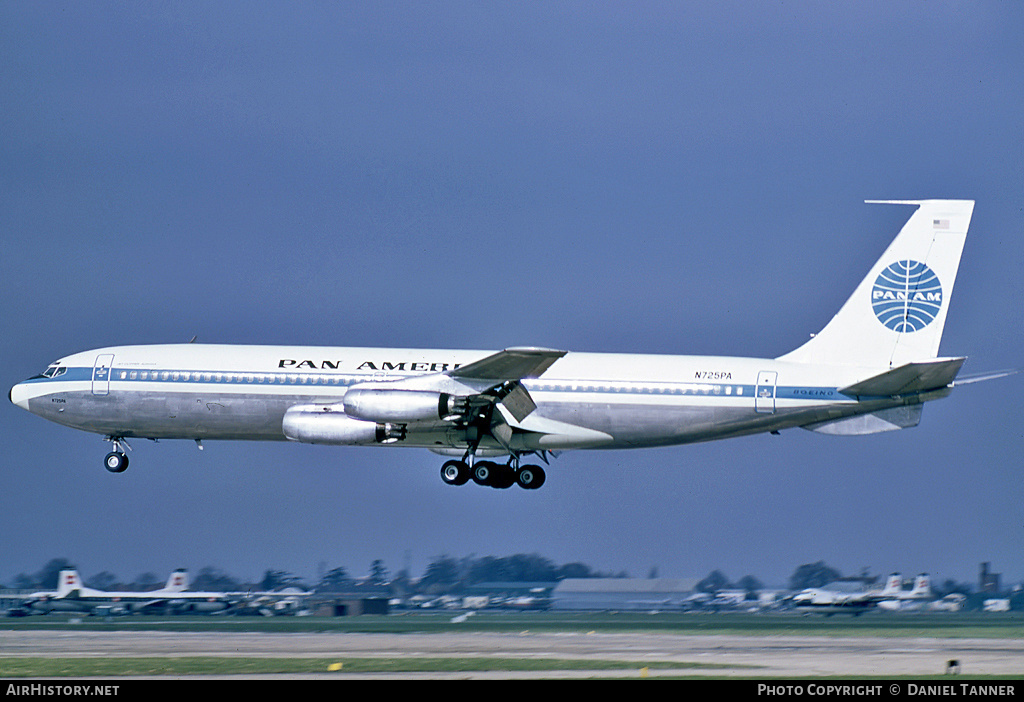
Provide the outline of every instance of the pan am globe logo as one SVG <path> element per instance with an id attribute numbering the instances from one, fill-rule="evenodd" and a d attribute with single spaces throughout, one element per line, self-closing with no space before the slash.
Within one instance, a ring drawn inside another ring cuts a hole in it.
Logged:
<path id="1" fill-rule="evenodd" d="M 889 329 L 900 333 L 918 331 L 932 322 L 938 314 L 942 305 L 942 289 L 938 277 L 927 265 L 913 260 L 896 261 L 882 271 L 873 285 L 871 295 L 873 311 L 880 322 Z"/>

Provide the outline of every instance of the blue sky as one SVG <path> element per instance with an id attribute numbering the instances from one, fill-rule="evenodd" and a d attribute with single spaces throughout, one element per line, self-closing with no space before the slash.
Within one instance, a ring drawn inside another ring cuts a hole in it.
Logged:
<path id="1" fill-rule="evenodd" d="M 1008 2 L 460 3 L 42 3 L 0 5 L 0 305 L 3 382 L 9 387 L 63 354 L 107 345 L 185 341 L 496 349 L 521 344 L 590 351 L 777 356 L 802 343 L 833 315 L 910 214 L 907 208 L 862 204 L 865 199 L 974 198 L 977 202 L 941 352 L 969 356 L 964 373 L 1023 366 L 1024 273 L 1024 7 Z M 374 559 L 420 574 L 432 557 L 532 553 L 640 576 L 702 577 L 715 568 L 781 585 L 799 564 L 823 560 L 846 573 L 920 572 L 974 582 L 982 560 L 1013 582 L 1024 579 L 1019 376 L 967 387 L 926 409 L 921 427 L 891 434 L 847 440 L 795 431 L 713 444 L 635 452 L 563 454 L 539 493 L 443 486 L 437 457 L 427 452 L 241 443 L 136 442 L 129 471 L 116 477 L 101 468 L 106 446 L 98 437 L 55 426 L 7 404 L 0 412 L 6 457 L 0 487 L 0 583 L 65 556 L 89 575 L 106 569 L 122 576 L 212 565 L 256 579 L 269 567 L 312 578 L 320 567 L 366 572 Z"/>

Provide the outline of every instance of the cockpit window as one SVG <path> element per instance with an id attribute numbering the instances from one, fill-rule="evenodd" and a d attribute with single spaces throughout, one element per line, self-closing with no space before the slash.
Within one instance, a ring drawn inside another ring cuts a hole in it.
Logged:
<path id="1" fill-rule="evenodd" d="M 68 370 L 65 366 L 51 365 L 41 374 L 43 377 L 50 378 L 56 377 L 63 374 Z"/>

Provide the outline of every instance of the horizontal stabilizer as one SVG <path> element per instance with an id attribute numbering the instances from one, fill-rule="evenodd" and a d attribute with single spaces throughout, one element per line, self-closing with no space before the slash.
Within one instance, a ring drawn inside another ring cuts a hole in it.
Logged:
<path id="1" fill-rule="evenodd" d="M 479 380 L 516 380 L 539 377 L 543 373 L 556 361 L 565 355 L 566 351 L 537 348 L 509 348 L 480 360 L 447 372 L 450 377 Z"/>
<path id="2" fill-rule="evenodd" d="M 840 393 L 853 397 L 885 397 L 918 393 L 947 387 L 952 383 L 966 358 L 944 358 L 921 362 L 909 363 L 841 389 Z"/>

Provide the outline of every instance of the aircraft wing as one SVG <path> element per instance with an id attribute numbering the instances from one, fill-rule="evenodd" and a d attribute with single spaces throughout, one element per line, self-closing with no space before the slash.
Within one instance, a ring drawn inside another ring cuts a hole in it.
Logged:
<path id="1" fill-rule="evenodd" d="M 474 449 L 484 437 L 489 436 L 512 453 L 563 448 L 587 444 L 600 445 L 612 440 L 607 434 L 537 416 L 537 405 L 524 384 L 524 380 L 539 377 L 568 352 L 560 350 L 529 347 L 512 347 L 450 370 L 389 381 L 375 381 L 356 384 L 347 390 L 341 403 L 329 407 L 315 406 L 298 408 L 293 433 L 304 429 L 299 420 L 341 412 L 354 420 L 399 426 L 401 431 L 446 431 L 451 428 L 465 431 L 467 444 Z"/>
<path id="2" fill-rule="evenodd" d="M 403 398 L 414 398 L 418 394 L 437 392 L 461 402 L 463 411 L 490 405 L 503 400 L 507 406 L 514 406 L 516 415 L 522 417 L 536 409 L 520 380 L 538 377 L 568 352 L 555 350 L 523 347 L 507 349 L 470 363 L 450 370 L 395 380 L 363 382 L 353 386 L 346 392 L 343 411 L 356 418 L 374 421 L 403 421 L 407 419 L 382 415 L 381 408 L 387 409 L 387 403 L 402 404 Z M 407 418 L 414 422 L 436 422 L 438 418 L 414 417 Z M 370 410 L 361 407 L 350 410 L 358 404 L 373 404 Z M 431 401 L 421 398 L 428 406 Z"/>
<path id="3" fill-rule="evenodd" d="M 493 406 L 488 428 L 491 436 L 507 448 L 514 432 L 539 434 L 538 444 L 554 450 L 567 443 L 577 444 L 582 440 L 596 445 L 604 443 L 612 438 L 606 434 L 581 427 L 540 417 L 533 413 L 537 406 L 520 380 L 539 377 L 558 360 L 566 355 L 567 351 L 530 347 L 515 347 L 506 349 L 495 354 L 445 373 L 449 377 L 474 384 L 484 382 L 489 386 L 476 394 L 465 398 L 469 406 L 478 410 Z"/>
<path id="4" fill-rule="evenodd" d="M 928 361 L 909 363 L 838 390 L 844 395 L 860 397 L 868 396 L 881 397 L 912 394 L 948 387 L 953 381 L 966 358 L 940 358 Z"/>
<path id="5" fill-rule="evenodd" d="M 492 416 L 491 435 L 504 446 L 508 446 L 515 431 L 538 435 L 537 444 L 545 450 L 557 450 L 570 445 L 577 446 L 585 444 L 600 445 L 609 441 L 613 438 L 606 433 L 532 414 L 517 416 L 508 403 L 503 401 L 495 404 L 496 414 Z"/>
<path id="6" fill-rule="evenodd" d="M 490 380 L 497 381 L 516 380 L 539 377 L 556 361 L 566 355 L 566 351 L 527 347 L 510 348 L 464 366 L 446 372 L 450 377 L 472 380 Z"/>

